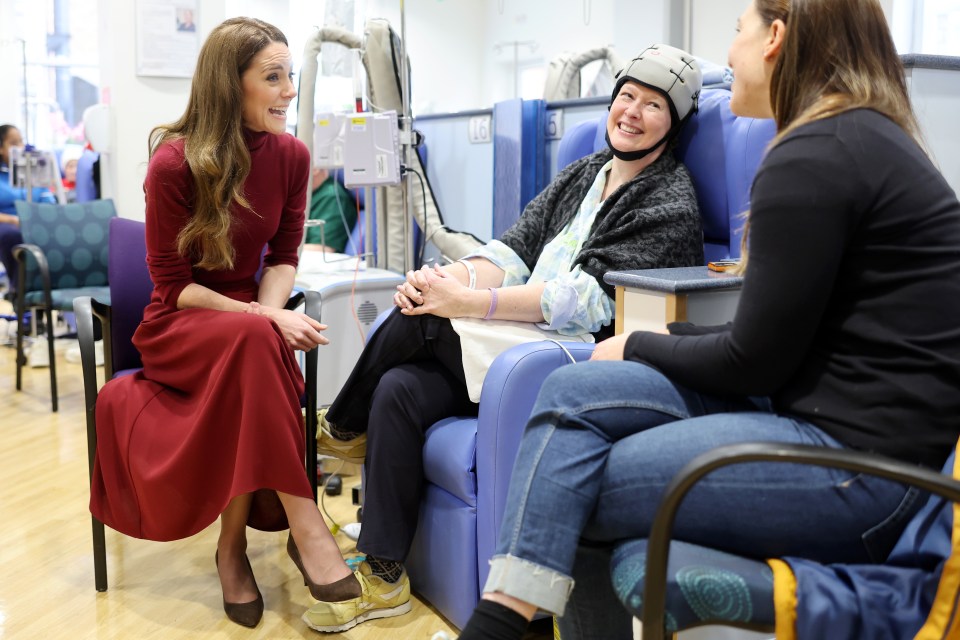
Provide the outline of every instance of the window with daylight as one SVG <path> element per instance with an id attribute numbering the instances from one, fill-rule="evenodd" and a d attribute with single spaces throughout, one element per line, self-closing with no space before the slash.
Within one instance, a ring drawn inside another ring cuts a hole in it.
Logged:
<path id="1" fill-rule="evenodd" d="M 911 53 L 952 56 L 960 56 L 960 0 L 895 0 L 893 7 L 892 27 L 898 50 L 902 54 Z"/>
<path id="2" fill-rule="evenodd" d="M 5 18 L 0 46 L 4 63 L 0 75 L 5 95 L 0 101 L 0 119 L 17 125 L 22 131 L 27 142 L 43 149 L 62 149 L 67 146 L 84 144 L 82 120 L 84 109 L 100 101 L 100 80 L 98 38 L 97 0 L 0 0 Z"/>

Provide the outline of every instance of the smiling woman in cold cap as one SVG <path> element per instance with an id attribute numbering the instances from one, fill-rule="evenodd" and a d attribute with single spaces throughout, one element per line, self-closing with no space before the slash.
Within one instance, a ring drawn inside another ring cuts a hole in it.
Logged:
<path id="1" fill-rule="evenodd" d="M 702 231 L 696 196 L 688 173 L 668 150 L 672 139 L 696 105 L 702 73 L 691 55 L 672 47 L 657 44 L 638 55 L 618 77 L 605 127 L 609 148 L 569 164 L 526 208 L 516 223 L 499 238 L 449 266 L 411 271 L 393 298 L 399 310 L 388 317 L 367 344 L 346 384 L 324 415 L 317 449 L 324 454 L 366 464 L 364 518 L 357 546 L 368 558 L 363 568 L 377 592 L 395 594 L 386 599 L 363 595 L 359 602 L 319 602 L 304 615 L 312 629 L 342 632 L 375 611 L 377 618 L 409 611 L 408 581 L 403 566 L 415 532 L 423 484 L 422 467 L 423 432 L 436 420 L 452 415 L 474 414 L 488 364 L 509 345 L 543 338 L 592 340 L 613 334 L 614 289 L 602 281 L 605 271 L 698 265 L 703 263 Z"/>

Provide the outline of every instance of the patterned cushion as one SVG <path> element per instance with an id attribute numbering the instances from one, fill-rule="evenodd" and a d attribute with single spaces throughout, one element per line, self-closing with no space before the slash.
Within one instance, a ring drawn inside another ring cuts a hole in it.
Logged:
<path id="1" fill-rule="evenodd" d="M 117 216 L 112 200 L 95 200 L 90 202 L 61 205 L 56 204 L 16 202 L 17 211 L 21 221 L 21 228 L 25 243 L 38 246 L 45 255 L 49 267 L 52 290 L 67 290 L 71 291 L 59 297 L 61 301 L 55 308 L 72 309 L 72 299 L 77 295 L 94 295 L 84 289 L 88 287 L 105 287 L 107 283 L 108 245 L 108 227 L 110 219 Z M 26 289 L 28 299 L 42 304 L 42 297 L 31 296 L 29 292 L 43 291 L 42 281 L 32 258 L 28 258 L 29 272 Z"/>
<path id="2" fill-rule="evenodd" d="M 59 289 L 50 291 L 54 310 L 64 310 L 69 311 L 73 309 L 73 301 L 76 297 L 89 296 L 106 305 L 110 305 L 110 291 L 108 286 Z M 44 306 L 44 291 L 31 291 L 25 295 L 26 306 Z"/>
<path id="3" fill-rule="evenodd" d="M 771 631 L 774 625 L 773 580 L 771 568 L 766 563 L 679 541 L 672 541 L 667 570 L 665 626 L 669 633 L 700 625 L 715 623 Z M 614 588 L 623 605 L 637 617 L 642 617 L 647 545 L 647 540 L 634 540 L 618 546 L 612 557 L 612 572 Z"/>

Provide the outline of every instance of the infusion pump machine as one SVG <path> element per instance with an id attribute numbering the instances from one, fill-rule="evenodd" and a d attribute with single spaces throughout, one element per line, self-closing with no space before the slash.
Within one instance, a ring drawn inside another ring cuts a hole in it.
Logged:
<path id="1" fill-rule="evenodd" d="M 66 203 L 58 162 L 53 152 L 38 150 L 30 146 L 25 148 L 12 147 L 10 151 L 11 186 L 26 189 L 26 198 L 28 202 L 32 201 L 34 193 L 34 188 L 48 188 L 56 195 L 58 203 Z"/>
<path id="2" fill-rule="evenodd" d="M 400 146 L 396 111 L 376 113 L 321 113 L 316 117 L 314 129 L 313 165 L 322 168 L 344 168 L 344 185 L 349 188 L 396 185 L 400 183 Z"/>
<path id="3" fill-rule="evenodd" d="M 317 373 L 318 406 L 327 406 L 334 400 L 351 372 L 363 348 L 371 326 L 380 313 L 392 308 L 396 286 L 406 280 L 400 274 L 384 269 L 357 267 L 357 260 L 347 256 L 305 250 L 301 255 L 295 285 L 300 288 L 319 292 L 321 296 L 322 322 L 329 327 L 323 334 L 331 341 L 329 345 L 319 347 L 320 364 Z M 396 112 L 378 113 L 321 113 L 316 116 L 314 131 L 313 165 L 321 168 L 342 169 L 346 188 L 387 186 L 400 184 L 400 149 Z M 301 353 L 301 368 L 305 362 Z"/>
<path id="4" fill-rule="evenodd" d="M 384 269 L 366 268 L 356 269 L 357 261 L 341 255 L 310 251 L 303 251 L 294 285 L 301 289 L 318 291 L 321 296 L 321 321 L 329 327 L 324 333 L 331 343 L 319 348 L 319 364 L 317 374 L 317 390 L 318 406 L 322 407 L 331 404 L 347 379 L 363 348 L 371 326 L 379 314 L 393 307 L 393 296 L 396 292 L 396 286 L 405 280 L 402 275 Z M 298 351 L 301 369 L 305 366 L 305 357 Z"/>

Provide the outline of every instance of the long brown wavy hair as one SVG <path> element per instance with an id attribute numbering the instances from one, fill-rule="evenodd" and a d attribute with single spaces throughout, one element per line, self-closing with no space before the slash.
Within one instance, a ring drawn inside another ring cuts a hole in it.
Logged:
<path id="1" fill-rule="evenodd" d="M 780 53 L 772 71 L 770 86 L 770 101 L 778 132 L 770 146 L 775 146 L 789 133 L 802 125 L 859 108 L 870 108 L 895 121 L 921 148 L 925 147 L 908 95 L 904 70 L 878 0 L 754 0 L 754 6 L 766 26 L 779 19 L 787 25 Z M 746 268 L 749 218 L 743 235 L 740 273 Z"/>
<path id="2" fill-rule="evenodd" d="M 156 127 L 150 132 L 148 143 L 151 158 L 163 142 L 181 138 L 185 140 L 184 151 L 195 185 L 192 217 L 178 235 L 177 246 L 180 254 L 191 259 L 196 267 L 209 270 L 232 269 L 234 261 L 234 250 L 230 236 L 231 219 L 230 208 L 233 202 L 249 209 L 249 203 L 243 194 L 243 186 L 251 167 L 250 155 L 243 137 L 242 114 L 243 93 L 241 78 L 258 52 L 272 43 L 288 44 L 284 34 L 274 26 L 254 18 L 239 17 L 225 20 L 209 34 L 200 51 L 185 112 L 178 121 Z"/>

